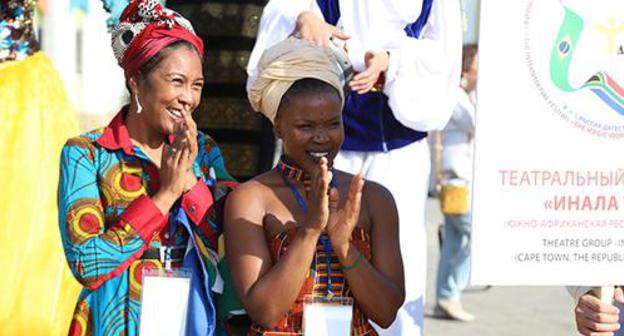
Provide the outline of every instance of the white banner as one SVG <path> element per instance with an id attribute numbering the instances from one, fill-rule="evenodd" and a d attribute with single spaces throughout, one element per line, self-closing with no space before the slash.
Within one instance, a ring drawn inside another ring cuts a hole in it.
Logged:
<path id="1" fill-rule="evenodd" d="M 589 285 L 624 284 L 624 0 L 482 0 L 481 5 L 479 68 L 477 101 L 473 211 L 472 283 L 498 285 Z"/>

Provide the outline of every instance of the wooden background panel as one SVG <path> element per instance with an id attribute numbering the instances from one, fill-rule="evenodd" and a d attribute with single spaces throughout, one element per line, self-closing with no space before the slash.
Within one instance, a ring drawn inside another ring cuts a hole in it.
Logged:
<path id="1" fill-rule="evenodd" d="M 195 119 L 200 129 L 226 129 L 239 130 L 256 131 L 261 125 L 260 116 L 252 110 L 247 100 L 243 98 L 233 97 L 205 97 L 195 113 Z"/>
<path id="2" fill-rule="evenodd" d="M 247 99 L 245 87 L 247 77 L 246 68 L 251 50 L 255 42 L 259 22 L 266 0 L 169 0 L 167 5 L 190 20 L 197 34 L 203 39 L 205 47 L 204 60 L 204 74 L 206 82 L 202 95 L 202 101 L 195 116 L 199 129 L 212 136 L 222 150 L 227 168 L 238 180 L 243 181 L 271 168 L 274 150 L 274 140 L 271 123 L 252 111 Z"/>
<path id="3" fill-rule="evenodd" d="M 204 54 L 204 75 L 213 83 L 227 83 L 245 85 L 247 79 L 246 70 L 250 55 L 250 51 L 246 50 L 211 50 L 207 49 Z"/>
<path id="4" fill-rule="evenodd" d="M 263 6 L 252 4 L 206 2 L 202 3 L 187 3 L 174 6 L 178 12 L 191 21 L 197 34 L 203 36 L 217 36 L 244 37 L 252 39 L 256 38 L 259 23 L 262 12 Z"/>
<path id="5" fill-rule="evenodd" d="M 251 178 L 257 174 L 256 167 L 259 157 L 260 148 L 258 146 L 251 144 L 239 144 L 225 143 L 218 145 L 222 152 L 226 167 L 230 174 L 245 179 Z"/>

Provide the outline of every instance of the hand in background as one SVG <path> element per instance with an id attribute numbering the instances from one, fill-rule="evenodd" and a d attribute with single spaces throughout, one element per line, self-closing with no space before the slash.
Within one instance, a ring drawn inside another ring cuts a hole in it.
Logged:
<path id="1" fill-rule="evenodd" d="M 604 336 L 613 335 L 615 331 L 620 330 L 619 317 L 619 309 L 613 305 L 601 302 L 592 291 L 579 298 L 578 302 L 575 308 L 575 316 L 577 329 L 582 335 L 589 336 Z M 624 294 L 621 288 L 617 287 L 615 290 L 615 300 L 620 303 L 624 303 Z"/>
<path id="2" fill-rule="evenodd" d="M 330 38 L 333 37 L 343 40 L 349 39 L 349 36 L 344 33 L 343 31 L 336 27 L 327 23 L 314 13 L 307 11 L 302 13 L 297 18 L 295 30 L 299 33 L 301 39 L 308 41 L 320 46 L 328 47 L 330 42 Z"/>
<path id="3" fill-rule="evenodd" d="M 381 73 L 387 71 L 389 64 L 389 54 L 384 51 L 375 53 L 370 51 L 365 54 L 366 70 L 356 75 L 349 84 L 350 88 L 359 94 L 363 94 L 372 90 L 377 82 Z"/>

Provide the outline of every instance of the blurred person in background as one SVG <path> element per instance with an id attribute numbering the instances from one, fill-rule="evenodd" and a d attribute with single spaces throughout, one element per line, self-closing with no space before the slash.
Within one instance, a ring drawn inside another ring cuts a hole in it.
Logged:
<path id="1" fill-rule="evenodd" d="M 464 310 L 460 300 L 461 291 L 465 289 L 468 284 L 470 269 L 471 227 L 470 204 L 470 182 L 472 178 L 473 156 L 473 144 L 475 128 L 475 93 L 477 74 L 477 45 L 466 45 L 463 49 L 463 56 L 461 86 L 457 91 L 457 104 L 448 123 L 442 131 L 441 182 L 441 191 L 442 212 L 444 216 L 443 237 L 436 282 L 436 303 L 434 316 L 447 318 L 467 322 L 474 320 L 474 316 Z M 461 204 L 447 204 L 443 202 L 456 202 Z M 453 190 L 456 195 L 448 195 Z"/>

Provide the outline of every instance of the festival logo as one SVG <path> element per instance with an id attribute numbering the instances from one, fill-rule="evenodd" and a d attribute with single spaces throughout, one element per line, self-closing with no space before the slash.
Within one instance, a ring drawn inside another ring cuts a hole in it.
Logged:
<path id="1" fill-rule="evenodd" d="M 531 78 L 538 92 L 545 100 L 550 109 L 579 129 L 598 136 L 616 139 L 624 139 L 624 0 L 596 0 L 592 1 L 576 0 L 529 0 L 524 17 L 525 35 L 525 58 Z"/>

